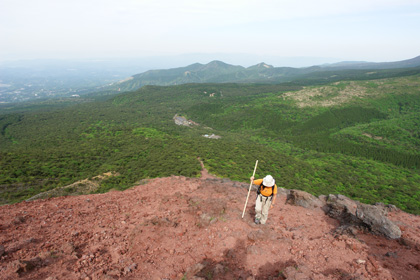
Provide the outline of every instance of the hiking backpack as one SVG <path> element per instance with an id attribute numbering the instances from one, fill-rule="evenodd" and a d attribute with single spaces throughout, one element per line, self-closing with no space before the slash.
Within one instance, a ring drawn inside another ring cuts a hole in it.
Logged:
<path id="1" fill-rule="evenodd" d="M 257 193 L 258 196 L 260 194 L 265 197 L 267 196 L 262 195 L 261 193 L 261 189 L 264 190 L 264 189 L 269 187 L 264 186 L 263 183 L 261 183 L 258 188 Z M 272 189 L 272 194 L 269 196 L 268 197 L 273 197 L 274 193 L 274 189 L 275 185 L 271 187 Z"/>

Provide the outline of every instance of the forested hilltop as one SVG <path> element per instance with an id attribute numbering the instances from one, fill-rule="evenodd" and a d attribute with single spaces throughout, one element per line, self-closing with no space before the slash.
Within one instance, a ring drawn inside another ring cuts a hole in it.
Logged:
<path id="1" fill-rule="evenodd" d="M 314 79 L 313 85 L 307 79 L 304 86 L 297 84 L 189 84 L 174 86 L 145 86 L 138 90 L 114 96 L 108 99 L 48 110 L 32 108 L 25 111 L 12 111 L 0 115 L 0 181 L 1 203 L 11 203 L 30 198 L 36 194 L 89 178 L 99 183 L 91 192 L 105 192 L 111 189 L 125 189 L 137 184 L 143 179 L 173 175 L 200 176 L 200 158 L 211 173 L 224 178 L 248 182 L 256 160 L 260 160 L 256 177 L 273 174 L 279 187 L 304 190 L 316 195 L 334 193 L 339 193 L 365 203 L 380 202 L 394 204 L 408 212 L 420 215 L 420 75 L 403 72 L 405 76 L 371 80 L 344 80 L 327 83 Z M 175 115 L 191 121 L 189 126 L 177 125 L 174 120 Z M 67 188 L 68 194 L 78 193 L 81 188 Z M 221 136 L 217 139 L 202 136 L 212 134 Z M 95 177 L 105 173 L 113 175 L 106 177 Z"/>
<path id="2" fill-rule="evenodd" d="M 302 68 L 284 67 L 274 67 L 263 62 L 247 68 L 240 66 L 232 65 L 219 61 L 214 61 L 204 64 L 197 63 L 184 67 L 169 69 L 155 70 L 151 70 L 138 74 L 108 87 L 109 90 L 115 90 L 122 91 L 135 90 L 146 85 L 158 85 L 163 86 L 176 85 L 188 83 L 258 83 L 275 84 L 289 82 L 302 85 L 318 83 L 329 83 L 342 80 L 363 80 L 385 78 L 418 74 L 420 73 L 420 55 L 418 57 L 406 60 L 394 62 L 371 63 L 365 62 L 343 62 L 334 64 L 306 67 Z"/>

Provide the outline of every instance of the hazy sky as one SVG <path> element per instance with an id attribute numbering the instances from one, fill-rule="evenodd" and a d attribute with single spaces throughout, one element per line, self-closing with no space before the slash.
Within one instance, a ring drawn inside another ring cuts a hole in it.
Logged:
<path id="1" fill-rule="evenodd" d="M 255 0 L 215 0 L 211 1 L 199 0 L 0 0 L 0 60 L 11 59 L 46 58 L 81 58 L 136 57 L 157 55 L 206 54 L 244 54 L 266 58 L 273 57 L 311 57 L 332 58 L 340 60 L 391 61 L 407 59 L 420 55 L 420 0 Z"/>

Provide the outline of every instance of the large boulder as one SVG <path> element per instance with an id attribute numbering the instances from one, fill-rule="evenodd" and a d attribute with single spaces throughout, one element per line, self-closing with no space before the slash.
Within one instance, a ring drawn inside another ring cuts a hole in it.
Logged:
<path id="1" fill-rule="evenodd" d="M 329 216 L 338 220 L 343 224 L 353 224 L 358 222 L 358 219 L 356 217 L 356 211 L 360 203 L 349 198 L 343 195 L 339 195 L 329 194 L 326 199 L 326 208 L 324 208 Z"/>
<path id="2" fill-rule="evenodd" d="M 387 218 L 387 212 L 384 208 L 377 205 L 369 205 L 354 201 L 342 195 L 337 195 L 329 194 L 326 200 L 326 211 L 328 215 L 340 221 L 341 225 L 352 226 L 361 226 L 365 227 L 373 233 L 383 235 L 388 238 L 395 239 L 402 237 L 400 228 Z"/>
<path id="3" fill-rule="evenodd" d="M 386 215 L 387 213 L 382 209 L 376 205 L 360 204 L 356 211 L 356 215 L 373 233 L 385 235 L 387 237 L 392 239 L 396 239 L 401 237 L 401 232 L 400 228 L 387 218 Z"/>
<path id="4" fill-rule="evenodd" d="M 308 193 L 304 191 L 292 189 L 287 196 L 286 204 L 287 203 L 293 205 L 301 206 L 308 209 L 321 208 L 324 206 L 324 203 L 319 199 L 311 194 Z"/>

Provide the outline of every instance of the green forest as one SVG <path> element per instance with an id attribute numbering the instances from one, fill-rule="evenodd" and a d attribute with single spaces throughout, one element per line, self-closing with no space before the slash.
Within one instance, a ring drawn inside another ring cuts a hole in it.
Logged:
<path id="1" fill-rule="evenodd" d="M 0 204 L 16 203 L 43 192 L 108 172 L 119 174 L 103 180 L 96 192 L 105 192 L 112 189 L 123 190 L 138 184 L 143 179 L 176 175 L 200 177 L 200 158 L 209 172 L 223 178 L 248 182 L 256 160 L 260 160 L 256 176 L 273 175 L 279 187 L 304 190 L 315 195 L 339 193 L 364 203 L 378 203 L 393 204 L 407 212 L 420 214 L 420 75 L 415 72 L 396 77 L 352 80 L 347 78 L 326 83 L 319 80 L 292 83 L 272 84 L 190 84 L 171 86 L 145 86 L 135 91 L 87 99 L 77 104 L 56 101 L 49 104 L 23 104 L 18 107 L 9 106 L 0 110 Z M 176 114 L 194 122 L 191 126 L 176 125 L 173 119 Z M 220 135 L 220 139 L 205 138 L 206 133 Z"/>

